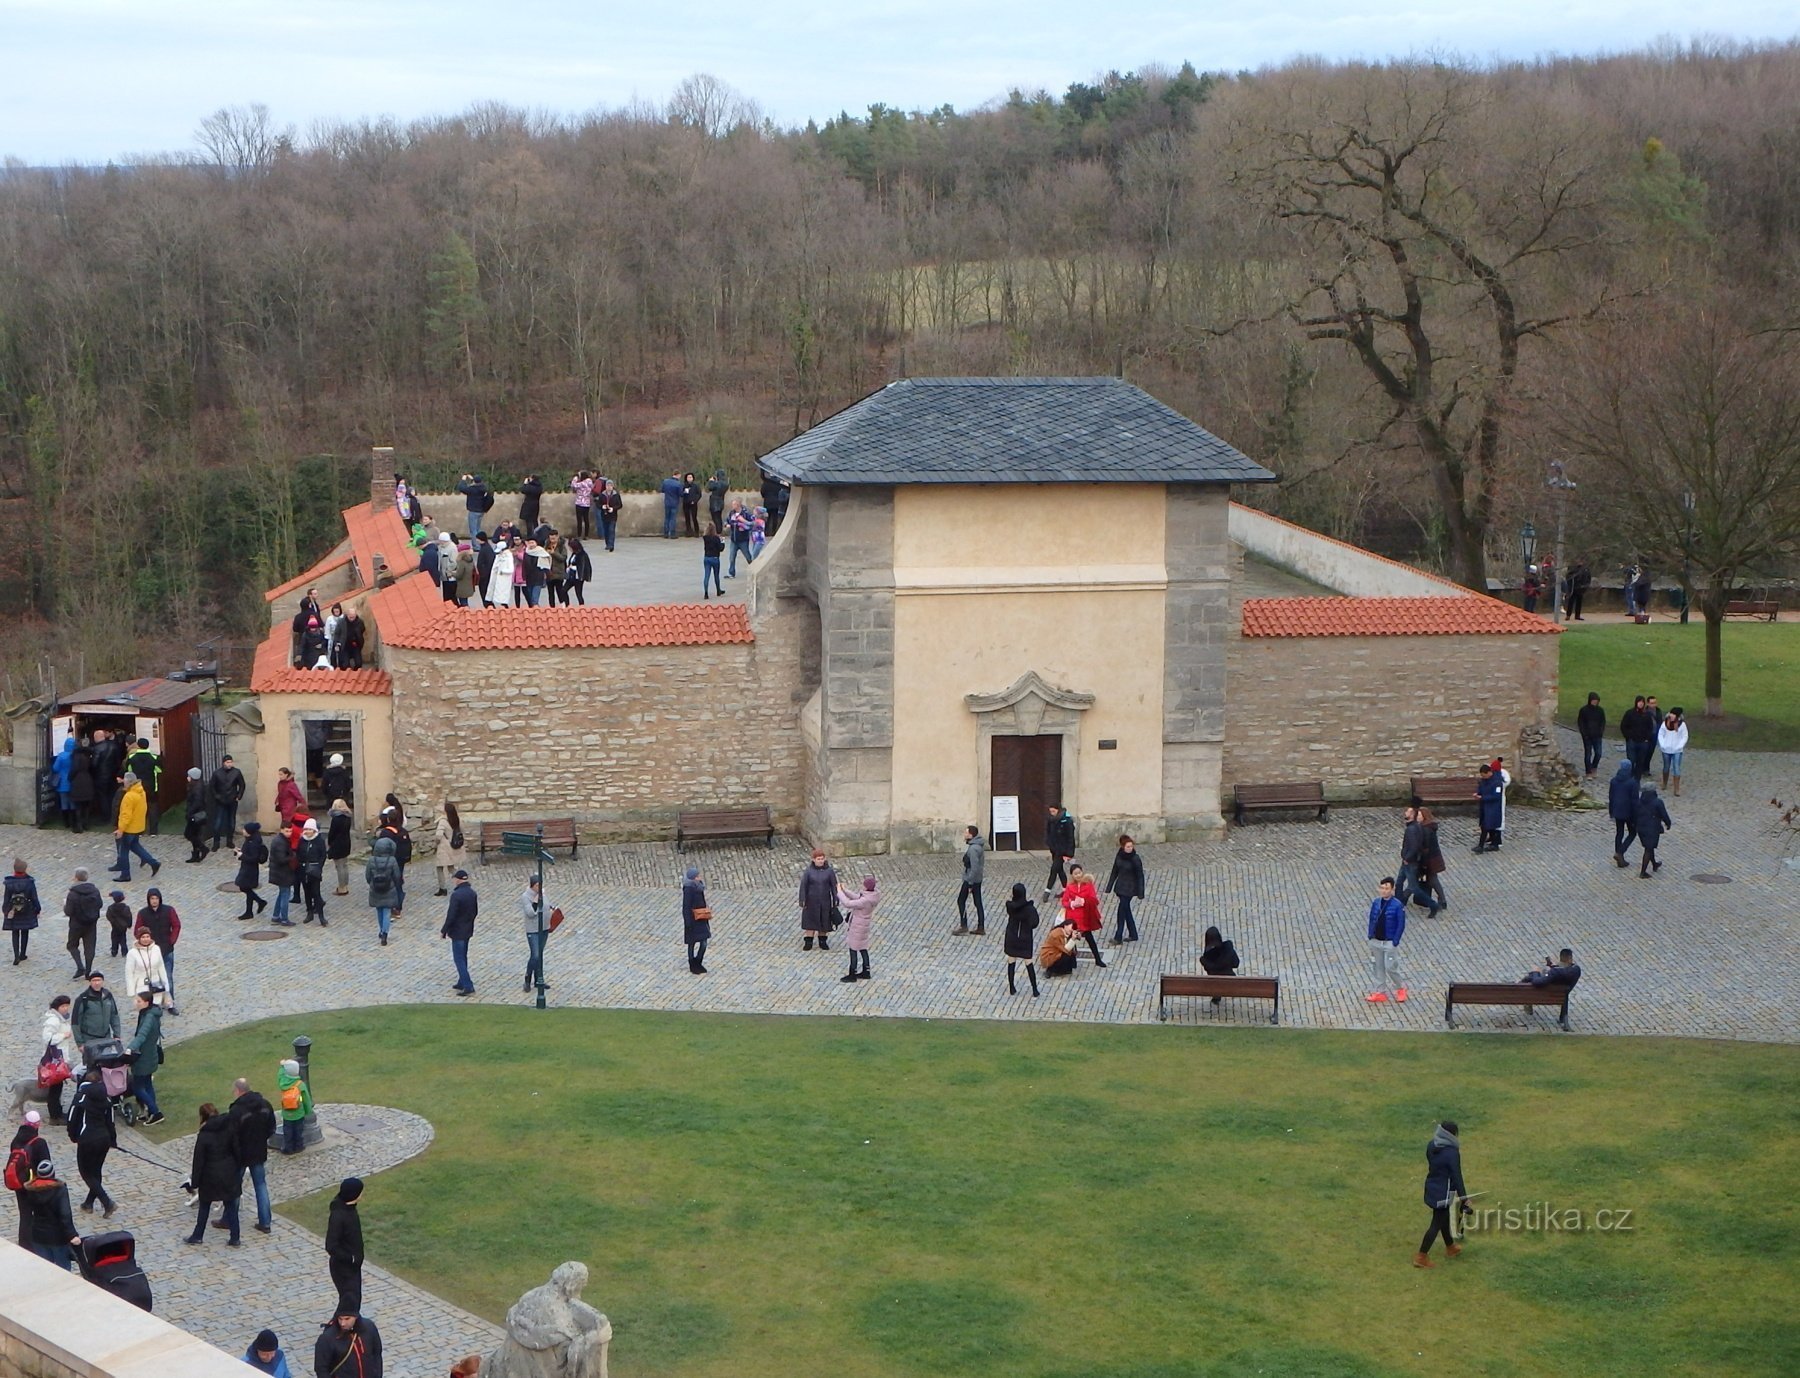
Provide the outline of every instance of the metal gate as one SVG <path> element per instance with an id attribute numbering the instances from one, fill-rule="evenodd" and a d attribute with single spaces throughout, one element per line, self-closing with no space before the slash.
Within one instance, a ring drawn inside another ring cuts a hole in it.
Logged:
<path id="1" fill-rule="evenodd" d="M 60 810 L 54 775 L 51 766 L 56 751 L 51 742 L 54 713 L 54 699 L 35 715 L 30 728 L 36 740 L 36 824 L 41 827 L 58 818 Z"/>
<path id="2" fill-rule="evenodd" d="M 226 752 L 226 734 L 221 713 L 212 706 L 197 705 L 191 720 L 192 762 L 201 772 L 202 780 L 209 780 L 213 771 L 219 767 Z"/>

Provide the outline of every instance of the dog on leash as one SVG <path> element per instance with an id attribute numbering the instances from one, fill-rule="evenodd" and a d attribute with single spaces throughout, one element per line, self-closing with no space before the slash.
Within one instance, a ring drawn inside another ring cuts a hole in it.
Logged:
<path id="1" fill-rule="evenodd" d="M 35 1077 L 17 1080 L 12 1085 L 12 1101 L 9 1116 L 16 1121 L 22 1114 L 28 1102 L 33 1102 L 47 1105 L 49 1100 L 49 1090 L 39 1085 Z"/>

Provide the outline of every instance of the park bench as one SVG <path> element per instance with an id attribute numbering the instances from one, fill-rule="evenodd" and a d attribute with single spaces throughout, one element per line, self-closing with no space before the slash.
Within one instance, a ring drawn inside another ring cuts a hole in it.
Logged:
<path id="1" fill-rule="evenodd" d="M 1476 796 L 1478 778 L 1474 776 L 1461 777 L 1411 777 L 1411 798 L 1420 804 L 1437 809 L 1459 806 L 1475 806 L 1479 802 Z"/>
<path id="2" fill-rule="evenodd" d="M 1234 822 L 1238 825 L 1245 824 L 1247 812 L 1280 809 L 1316 809 L 1319 820 L 1328 820 L 1328 808 L 1320 781 L 1272 784 L 1234 784 Z"/>
<path id="3" fill-rule="evenodd" d="M 1453 1011 L 1457 1004 L 1472 1005 L 1538 1007 L 1559 1006 L 1558 1023 L 1565 1032 L 1569 1031 L 1568 1002 L 1573 986 L 1533 986 L 1528 984 L 1453 982 L 1448 985 L 1445 1007 L 1446 1026 L 1454 1028 Z"/>
<path id="4" fill-rule="evenodd" d="M 1777 621 L 1780 608 L 1780 603 L 1773 601 L 1747 600 L 1731 600 L 1726 603 L 1724 618 L 1739 618 L 1765 619 L 1771 622 Z"/>
<path id="5" fill-rule="evenodd" d="M 546 849 L 566 848 L 572 858 L 577 855 L 578 841 L 574 818 L 553 819 L 482 822 L 479 826 L 478 853 L 484 866 L 489 852 L 501 852 L 503 844 L 503 834 L 516 833 L 533 836 L 540 825 L 543 829 L 543 844 Z"/>
<path id="6" fill-rule="evenodd" d="M 1223 976 L 1180 974 L 1163 974 L 1160 978 L 1158 1009 L 1159 1022 L 1166 1018 L 1165 1003 L 1169 997 L 1207 997 L 1261 999 L 1270 1000 L 1275 1005 L 1269 1019 L 1272 1024 L 1279 1024 L 1279 978 L 1248 976 Z"/>
<path id="7" fill-rule="evenodd" d="M 685 850 L 685 844 L 690 840 L 763 836 L 767 847 L 771 848 L 774 829 L 771 812 L 766 805 L 744 808 L 681 811 L 678 816 L 677 831 L 678 852 Z"/>

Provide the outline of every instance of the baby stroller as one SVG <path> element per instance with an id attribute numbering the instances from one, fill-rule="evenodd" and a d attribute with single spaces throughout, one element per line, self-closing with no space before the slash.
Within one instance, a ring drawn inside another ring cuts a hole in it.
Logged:
<path id="1" fill-rule="evenodd" d="M 83 1237 L 78 1250 L 78 1265 L 83 1277 L 117 1297 L 148 1312 L 152 1310 L 152 1292 L 146 1276 L 136 1260 L 135 1238 L 129 1231 L 112 1231 Z"/>
<path id="2" fill-rule="evenodd" d="M 85 1066 L 100 1070 L 102 1085 L 115 1112 L 128 1126 L 136 1123 L 139 1107 L 129 1094 L 131 1056 L 122 1041 L 116 1038 L 107 1038 L 82 1045 Z"/>

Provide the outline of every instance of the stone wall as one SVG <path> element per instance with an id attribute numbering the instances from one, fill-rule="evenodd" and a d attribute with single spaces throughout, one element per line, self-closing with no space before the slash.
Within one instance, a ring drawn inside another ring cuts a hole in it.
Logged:
<path id="1" fill-rule="evenodd" d="M 1551 723 L 1557 692 L 1558 637 L 1524 634 L 1491 636 L 1234 638 L 1228 643 L 1226 730 L 1223 771 L 1228 793 L 1230 783 L 1323 780 L 1330 799 L 1403 798 L 1413 774 L 1472 774 L 1482 760 L 1511 753 L 1522 729 Z"/>
<path id="2" fill-rule="evenodd" d="M 792 831 L 799 823 L 803 753 L 798 717 L 812 687 L 804 682 L 806 618 L 774 613 L 758 624 L 756 643 L 704 646 L 445 652 L 392 648 L 387 652 L 395 687 L 393 706 L 395 789 L 430 814 L 444 798 L 456 801 L 466 822 L 574 815 L 589 838 L 673 837 L 676 812 L 688 807 L 769 805 L 781 830 Z"/>
<path id="3" fill-rule="evenodd" d="M 1327 537 L 1234 502 L 1229 511 L 1229 539 L 1268 562 L 1345 595 L 1363 597 L 1445 597 L 1470 596 L 1469 591 L 1445 579 Z"/>
<path id="4" fill-rule="evenodd" d="M 662 535 L 664 506 L 660 493 L 629 492 L 622 494 L 624 500 L 617 533 L 618 537 L 656 537 Z M 462 494 L 420 493 L 421 510 L 441 529 L 463 536 L 467 529 L 467 502 Z M 540 519 L 548 522 L 558 531 L 572 536 L 577 531 L 573 496 L 565 490 L 546 492 L 540 500 Z M 515 491 L 495 493 L 495 507 L 481 518 L 482 527 L 491 530 L 505 520 L 516 520 L 523 497 Z M 763 501 L 757 490 L 729 490 L 726 500 L 727 513 L 732 499 L 741 499 L 747 507 L 754 508 Z M 704 493 L 698 511 L 702 530 L 711 517 Z M 683 529 L 678 510 L 677 529 Z"/>

